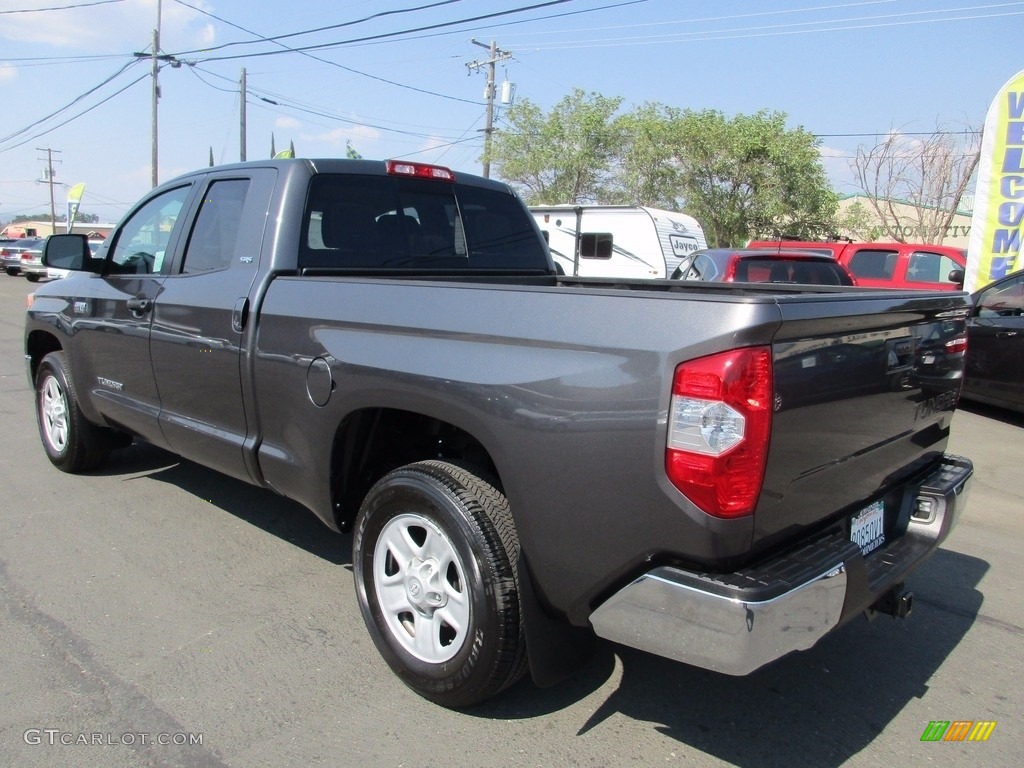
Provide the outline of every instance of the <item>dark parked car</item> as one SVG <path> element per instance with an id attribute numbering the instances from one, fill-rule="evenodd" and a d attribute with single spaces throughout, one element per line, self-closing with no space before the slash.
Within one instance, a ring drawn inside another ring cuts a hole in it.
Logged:
<path id="1" fill-rule="evenodd" d="M 0 245 L 0 259 L 2 259 L 2 266 L 8 275 L 15 276 L 21 274 L 21 256 L 24 251 L 30 248 L 37 246 L 41 249 L 45 238 L 20 238 L 13 240 L 7 241 Z"/>
<path id="2" fill-rule="evenodd" d="M 751 249 L 716 248 L 697 251 L 684 258 L 672 276 L 673 279 L 725 282 L 754 282 L 791 283 L 840 286 L 851 286 L 856 284 L 849 271 L 830 256 L 806 251 L 786 252 Z"/>
<path id="3" fill-rule="evenodd" d="M 972 312 L 967 326 L 968 338 L 965 376 L 962 389 L 962 396 L 969 399 L 1024 412 L 1024 270 L 1019 270 L 979 290 L 972 295 Z"/>

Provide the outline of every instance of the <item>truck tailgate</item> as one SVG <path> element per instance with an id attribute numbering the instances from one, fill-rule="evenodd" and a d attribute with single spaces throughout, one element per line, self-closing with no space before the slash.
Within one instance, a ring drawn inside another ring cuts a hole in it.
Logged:
<path id="1" fill-rule="evenodd" d="M 875 291 L 820 302 L 806 295 L 794 301 L 780 296 L 783 324 L 772 341 L 775 392 L 772 429 L 764 484 L 754 517 L 754 550 L 775 546 L 819 524 L 824 525 L 884 498 L 887 491 L 934 463 L 943 454 L 961 382 L 965 349 L 966 295 L 959 293 L 911 294 L 902 292 Z M 892 497 L 885 506 L 885 529 L 892 529 L 901 513 Z"/>

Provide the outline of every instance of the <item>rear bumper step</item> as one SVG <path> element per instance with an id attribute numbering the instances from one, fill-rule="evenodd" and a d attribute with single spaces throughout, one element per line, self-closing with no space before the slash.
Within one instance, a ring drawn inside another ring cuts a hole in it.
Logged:
<path id="1" fill-rule="evenodd" d="M 678 661 L 732 675 L 744 675 L 795 650 L 805 650 L 848 619 L 878 604 L 939 546 L 952 529 L 965 504 L 974 468 L 969 459 L 946 455 L 939 467 L 921 482 L 904 488 L 904 498 L 915 511 L 904 534 L 866 557 L 838 528 L 780 557 L 731 574 L 701 574 L 669 566 L 655 568 L 619 590 L 592 613 L 590 620 L 598 636 Z M 900 604 L 901 589 L 894 610 L 909 613 L 910 599 Z"/>

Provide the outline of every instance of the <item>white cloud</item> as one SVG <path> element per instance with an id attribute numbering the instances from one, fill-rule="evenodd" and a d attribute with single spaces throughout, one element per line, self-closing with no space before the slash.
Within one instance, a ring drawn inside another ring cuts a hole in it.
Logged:
<path id="1" fill-rule="evenodd" d="M 348 127 L 334 129 L 315 134 L 301 134 L 301 140 L 325 144 L 335 147 L 345 146 L 346 142 L 350 141 L 354 142 L 377 141 L 380 137 L 380 130 L 360 125 L 355 125 Z"/>
<path id="2" fill-rule="evenodd" d="M 275 128 L 288 129 L 298 129 L 302 127 L 302 123 L 293 117 L 287 116 L 280 116 L 275 119 L 274 124 Z"/>
<path id="3" fill-rule="evenodd" d="M 52 0 L 19 0 L 18 7 L 26 12 L 6 15 L 0 29 L 0 37 L 23 43 L 40 43 L 73 50 L 109 52 L 118 49 L 141 50 L 152 42 L 152 31 L 157 25 L 157 0 L 127 0 L 121 3 L 54 10 Z M 161 50 L 178 50 L 202 47 L 211 43 L 216 36 L 213 23 L 198 24 L 207 16 L 183 5 L 164 2 L 160 8 Z M 203 9 L 208 5 L 202 0 L 196 0 L 195 5 Z"/>
<path id="4" fill-rule="evenodd" d="M 216 29 L 212 23 L 208 23 L 202 27 L 199 33 L 200 40 L 203 45 L 211 45 L 217 40 Z"/>

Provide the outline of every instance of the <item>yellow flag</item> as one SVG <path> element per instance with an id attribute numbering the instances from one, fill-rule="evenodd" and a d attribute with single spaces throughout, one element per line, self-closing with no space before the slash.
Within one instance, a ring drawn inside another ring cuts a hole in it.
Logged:
<path id="1" fill-rule="evenodd" d="M 1005 84 L 992 102 L 985 121 L 968 249 L 967 273 L 964 286 L 965 290 L 972 292 L 1005 275 L 1022 267 L 1022 222 L 1024 218 L 1024 71 L 1020 71 Z"/>
<path id="2" fill-rule="evenodd" d="M 67 197 L 67 232 L 71 233 L 75 217 L 77 214 L 81 200 L 84 194 L 85 187 L 85 183 L 79 183 L 69 189 Z"/>

